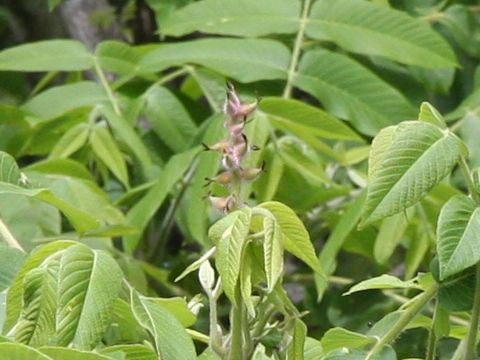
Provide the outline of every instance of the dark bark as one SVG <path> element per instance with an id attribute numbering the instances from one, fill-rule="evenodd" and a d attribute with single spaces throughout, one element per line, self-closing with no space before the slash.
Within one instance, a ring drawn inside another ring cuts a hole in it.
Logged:
<path id="1" fill-rule="evenodd" d="M 108 28 L 104 28 L 92 21 L 92 14 L 109 11 L 110 6 L 107 0 L 66 0 L 59 8 L 59 12 L 67 31 L 71 37 L 84 43 L 89 49 L 94 50 L 97 44 L 102 41 L 108 39 L 122 39 L 120 24 L 114 19 Z"/>

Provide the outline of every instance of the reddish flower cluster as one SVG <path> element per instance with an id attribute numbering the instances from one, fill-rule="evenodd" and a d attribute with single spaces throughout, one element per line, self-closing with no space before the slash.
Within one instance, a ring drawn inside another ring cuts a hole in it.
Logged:
<path id="1" fill-rule="evenodd" d="M 228 130 L 228 137 L 211 146 L 203 144 L 206 150 L 215 151 L 222 153 L 222 165 L 224 169 L 216 176 L 212 178 L 206 178 L 207 185 L 214 182 L 230 188 L 230 195 L 226 197 L 209 196 L 210 201 L 215 208 L 223 212 L 228 212 L 239 206 L 240 202 L 239 189 L 242 181 L 254 181 L 264 169 L 264 164 L 259 168 L 248 168 L 244 169 L 241 164 L 248 152 L 258 150 L 258 147 L 250 145 L 247 137 L 244 132 L 245 125 L 248 123 L 248 118 L 255 110 L 258 104 L 258 100 L 247 104 L 242 103 L 231 83 L 227 83 L 226 99 L 223 110 L 227 117 L 224 123 L 225 128 Z"/>

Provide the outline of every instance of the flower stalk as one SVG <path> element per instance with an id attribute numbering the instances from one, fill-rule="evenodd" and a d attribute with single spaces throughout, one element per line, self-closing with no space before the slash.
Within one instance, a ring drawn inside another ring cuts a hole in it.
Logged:
<path id="1" fill-rule="evenodd" d="M 257 107 L 259 99 L 249 103 L 243 103 L 240 99 L 231 83 L 227 83 L 226 94 L 226 99 L 223 110 L 226 116 L 224 126 L 227 131 L 227 137 L 212 145 L 202 144 L 206 151 L 212 151 L 219 152 L 222 156 L 221 162 L 223 169 L 215 176 L 205 178 L 207 187 L 214 183 L 226 187 L 229 191 L 229 196 L 220 197 L 209 193 L 208 197 L 213 207 L 225 214 L 244 206 L 242 188 L 244 183 L 256 180 L 265 169 L 265 163 L 260 167 L 243 168 L 242 163 L 251 151 L 255 151 L 259 148 L 250 144 L 247 136 L 244 131 L 250 117 Z M 214 349 L 221 357 L 225 352 L 230 360 L 245 360 L 253 348 L 251 335 L 248 326 L 247 309 L 241 293 L 240 284 L 237 284 L 235 291 L 235 304 L 232 308 L 230 314 L 230 325 L 229 350 L 218 349 L 219 345 L 218 333 L 211 326 L 210 333 L 210 338 L 216 340 Z M 211 308 L 211 316 L 215 316 L 216 309 Z"/>

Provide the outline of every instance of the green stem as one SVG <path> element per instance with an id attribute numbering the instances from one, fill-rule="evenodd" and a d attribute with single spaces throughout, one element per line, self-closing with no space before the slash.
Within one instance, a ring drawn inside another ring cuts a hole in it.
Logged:
<path id="1" fill-rule="evenodd" d="M 22 252 L 26 252 L 10 231 L 7 226 L 3 221 L 4 220 L 0 219 L 0 235 L 2 236 L 9 246 L 21 250 Z"/>
<path id="2" fill-rule="evenodd" d="M 248 359 L 250 359 L 254 349 L 253 346 L 254 346 L 252 341 L 249 324 L 248 312 L 244 305 L 244 309 L 242 313 L 242 325 L 243 335 L 244 347 L 243 345 L 244 352 L 244 356 Z"/>
<path id="3" fill-rule="evenodd" d="M 465 354 L 464 359 L 468 360 L 476 358 L 476 349 L 478 328 L 480 313 L 480 263 L 477 263 L 476 268 L 476 279 L 474 301 L 469 330 L 465 347 Z M 470 170 L 465 158 L 461 156 L 460 163 L 460 167 L 467 184 L 468 189 L 470 194 L 478 206 L 480 204 L 480 199 L 475 187 Z"/>
<path id="4" fill-rule="evenodd" d="M 408 307 L 401 315 L 399 319 L 395 324 L 374 346 L 370 351 L 365 359 L 366 360 L 371 360 L 374 355 L 380 351 L 386 345 L 393 341 L 404 329 L 416 315 L 420 312 L 424 305 L 428 303 L 435 295 L 437 291 L 438 285 L 433 285 L 420 295 L 418 297 L 415 302 Z"/>
<path id="5" fill-rule="evenodd" d="M 175 216 L 177 210 L 182 200 L 185 193 L 188 188 L 197 168 L 198 160 L 198 154 L 192 161 L 191 165 L 180 184 L 180 188 L 177 195 L 171 202 L 168 208 L 158 232 L 160 234 L 159 238 L 153 247 L 153 251 L 149 254 L 151 259 L 154 259 L 155 262 L 159 262 L 164 254 L 164 248 L 167 242 L 172 229 L 174 224 Z"/>
<path id="6" fill-rule="evenodd" d="M 473 181 L 471 174 L 471 172 L 465 158 L 462 156 L 459 163 L 460 167 L 461 170 L 467 184 L 468 190 L 473 199 L 476 203 L 476 204 L 480 204 L 480 199 Z"/>
<path id="7" fill-rule="evenodd" d="M 271 306 L 268 306 L 264 312 L 258 314 L 259 318 L 253 329 L 252 334 L 253 339 L 260 337 L 264 330 L 266 325 L 271 317 L 275 311 L 275 307 Z"/>
<path id="8" fill-rule="evenodd" d="M 286 87 L 285 87 L 283 95 L 284 98 L 290 98 L 295 74 L 300 56 L 300 52 L 303 42 L 305 29 L 308 19 L 309 9 L 310 11 L 311 0 L 305 0 L 302 14 L 299 25 L 299 29 L 296 37 L 293 49 L 292 56 L 288 71 Z"/>
<path id="9" fill-rule="evenodd" d="M 213 350 L 219 355 L 222 356 L 224 355 L 224 351 L 222 347 L 222 343 L 221 336 L 218 330 L 218 326 L 217 303 L 217 298 L 213 295 L 209 297 L 209 347 Z"/>
<path id="10" fill-rule="evenodd" d="M 154 87 L 159 85 L 163 85 L 168 82 L 173 80 L 180 76 L 184 75 L 189 73 L 190 71 L 189 67 L 186 66 L 179 69 L 171 72 L 162 77 L 151 85 L 149 88 L 150 89 Z"/>
<path id="11" fill-rule="evenodd" d="M 118 115 L 121 115 L 120 107 L 119 104 L 105 75 L 96 58 L 94 58 L 94 65 L 95 71 L 101 83 L 105 90 L 113 108 L 115 113 Z"/>
<path id="12" fill-rule="evenodd" d="M 438 300 L 435 305 L 435 307 L 432 321 L 432 325 L 429 331 L 428 343 L 427 348 L 427 353 L 426 360 L 434 360 L 435 358 L 436 351 L 437 337 L 435 333 L 435 324 L 437 320 L 439 304 Z"/>
<path id="13" fill-rule="evenodd" d="M 232 305 L 231 313 L 231 317 L 230 332 L 231 333 L 230 346 L 228 360 L 243 360 L 243 328 L 242 329 L 244 307 L 243 300 L 241 295 L 240 286 L 239 282 L 236 287 L 235 294 L 236 305 Z"/>
<path id="14" fill-rule="evenodd" d="M 473 308 L 471 317 L 471 321 L 468 334 L 464 359 L 467 360 L 475 359 L 477 354 L 476 355 L 476 350 L 478 327 L 479 323 L 480 311 L 480 263 L 477 263 L 476 268 L 476 279 L 474 301 Z"/>
<path id="15" fill-rule="evenodd" d="M 208 344 L 209 342 L 209 337 L 206 335 L 195 330 L 191 329 L 186 329 L 186 331 L 192 338 L 192 339 L 196 340 L 205 344 Z"/>
<path id="16" fill-rule="evenodd" d="M 216 112 L 216 113 L 221 111 L 221 108 L 217 103 L 214 96 L 208 89 L 203 86 L 201 80 L 198 75 L 194 67 L 190 66 L 189 65 L 186 69 L 188 72 L 193 78 L 197 83 L 202 90 L 204 96 L 212 111 Z"/>

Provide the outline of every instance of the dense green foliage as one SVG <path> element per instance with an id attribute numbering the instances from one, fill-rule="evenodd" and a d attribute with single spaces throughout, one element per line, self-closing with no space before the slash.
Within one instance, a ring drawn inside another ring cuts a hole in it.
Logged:
<path id="1" fill-rule="evenodd" d="M 120 20 L 125 41 L 104 39 L 93 51 L 80 41 L 64 38 L 16 43 L 10 35 L 16 24 L 17 8 L 0 5 L 0 43 L 10 45 L 0 51 L 0 239 L 0 352 L 2 360 L 60 359 L 189 360 L 241 359 L 350 360 L 440 359 L 473 360 L 477 358 L 480 297 L 480 6 L 474 1 L 344 0 L 116 0 L 106 21 Z M 159 35 L 156 42 L 135 41 L 133 12 L 146 13 L 155 19 Z M 45 0 L 44 7 L 56 11 L 70 0 Z"/>

